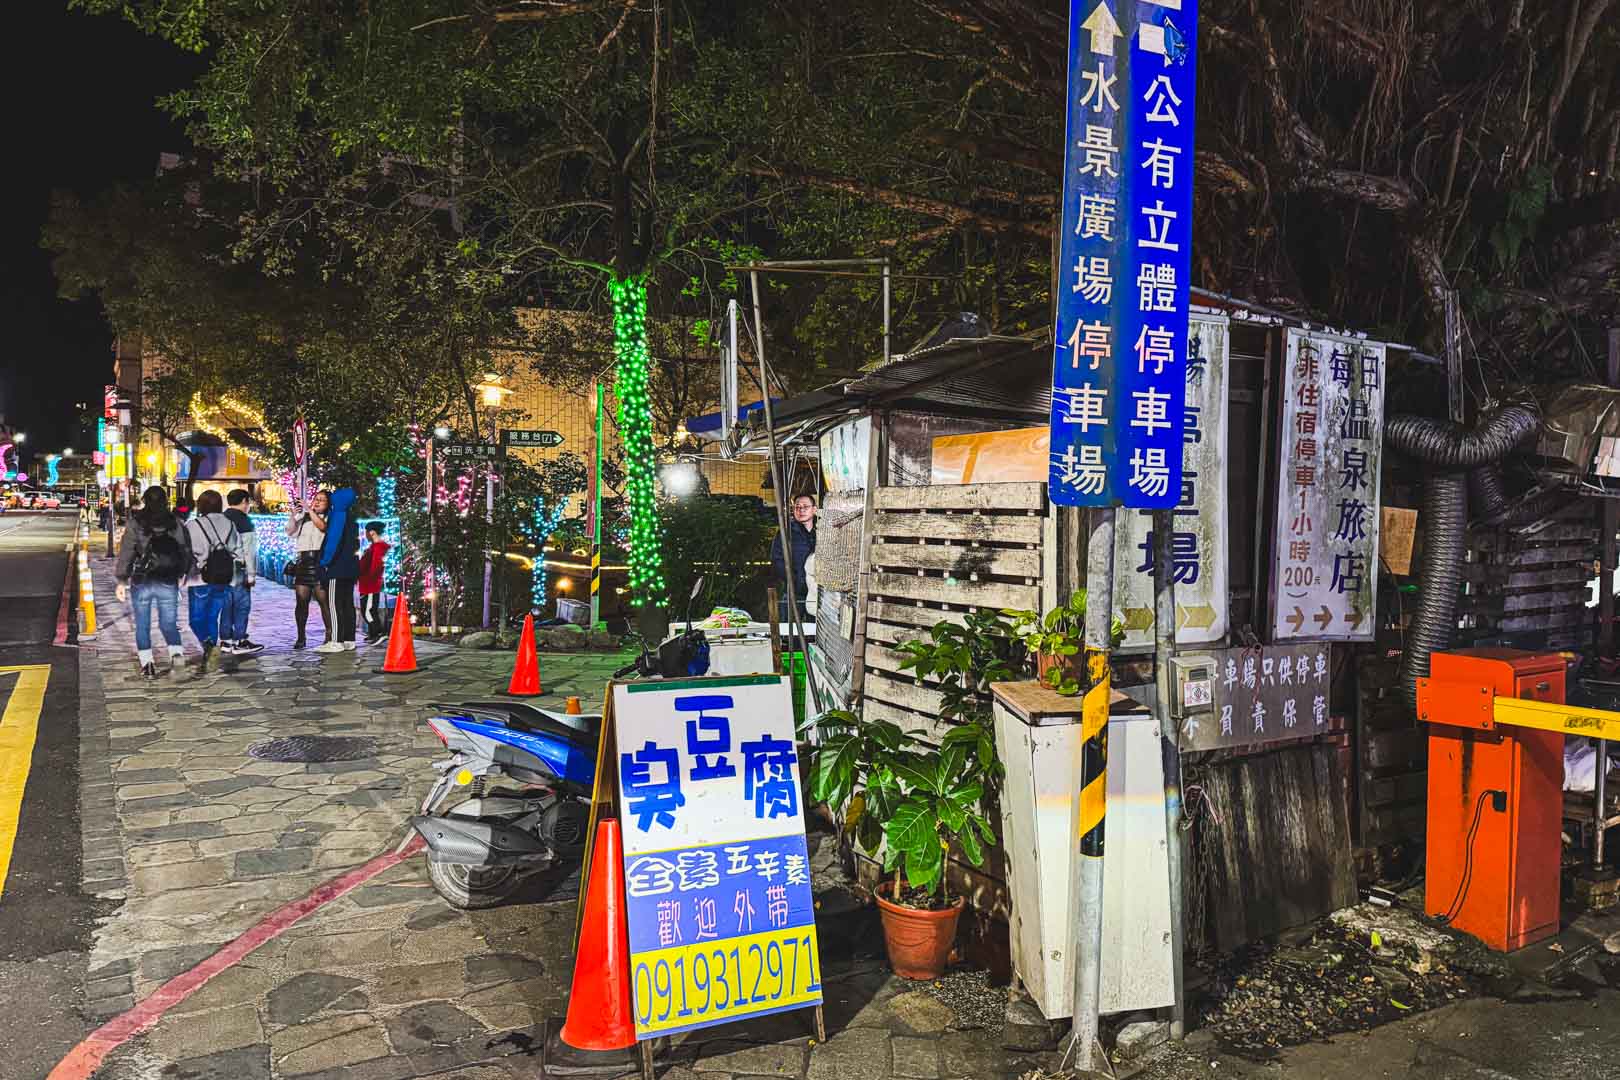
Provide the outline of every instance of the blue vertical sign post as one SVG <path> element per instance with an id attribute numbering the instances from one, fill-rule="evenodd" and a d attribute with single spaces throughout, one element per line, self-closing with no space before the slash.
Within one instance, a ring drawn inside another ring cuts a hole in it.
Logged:
<path id="1" fill-rule="evenodd" d="M 1058 505 L 1168 509 L 1180 503 L 1187 344 L 1195 111 L 1196 0 L 1071 0 L 1066 138 L 1052 391 L 1050 497 Z"/>

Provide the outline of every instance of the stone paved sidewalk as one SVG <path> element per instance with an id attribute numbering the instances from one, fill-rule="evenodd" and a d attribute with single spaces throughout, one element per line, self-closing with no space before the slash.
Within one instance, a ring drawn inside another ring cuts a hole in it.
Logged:
<path id="1" fill-rule="evenodd" d="M 291 593 L 272 584 L 256 589 L 252 634 L 271 648 L 237 670 L 148 684 L 135 671 L 128 614 L 112 597 L 108 564 L 95 566 L 101 633 L 84 651 L 83 725 L 85 889 L 117 906 L 97 927 L 85 1010 L 96 1019 L 114 1016 L 209 956 L 289 900 L 398 845 L 442 748 L 421 721 L 427 702 L 490 696 L 510 675 L 511 654 L 473 652 L 417 641 L 420 672 L 399 677 L 376 674 L 382 647 L 334 656 L 292 651 Z M 566 1011 L 571 970 L 575 880 L 534 880 L 514 903 L 485 912 L 457 913 L 434 893 L 416 856 L 312 914 L 222 973 L 109 1058 L 98 1078 L 376 1080 L 439 1075 L 475 1080 L 538 1076 L 542 1024 Z M 661 1057 L 658 1073 L 672 1080 L 784 1077 L 831 1080 L 1016 1076 L 1046 1059 L 1005 1053 L 995 1032 L 974 1028 L 968 1014 L 999 1016 L 1003 991 L 974 989 L 974 1009 L 955 1008 L 942 992 L 902 982 L 885 971 L 871 912 L 823 913 L 821 922 L 829 1040 L 812 1046 L 808 1014 L 784 1014 L 690 1038 Z M 262 761 L 247 754 L 256 741 L 295 734 L 376 739 L 374 752 L 358 760 L 318 763 Z M 593 708 L 618 657 L 599 654 L 542 655 L 547 705 L 573 693 Z M 818 844 L 820 876 L 835 875 L 831 844 Z"/>

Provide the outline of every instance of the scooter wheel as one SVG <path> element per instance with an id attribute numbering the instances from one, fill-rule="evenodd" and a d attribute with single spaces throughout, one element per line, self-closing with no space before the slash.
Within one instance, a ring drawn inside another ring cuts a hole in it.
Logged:
<path id="1" fill-rule="evenodd" d="M 436 890 L 451 906 L 466 910 L 489 908 L 498 904 L 509 896 L 519 884 L 519 875 L 514 867 L 475 868 L 462 864 L 436 862 L 428 860 L 429 878 Z"/>

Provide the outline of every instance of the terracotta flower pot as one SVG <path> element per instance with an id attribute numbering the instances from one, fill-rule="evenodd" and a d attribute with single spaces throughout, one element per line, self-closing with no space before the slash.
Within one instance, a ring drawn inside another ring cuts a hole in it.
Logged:
<path id="1" fill-rule="evenodd" d="M 1074 679 L 1083 689 L 1088 681 L 1085 672 L 1085 656 L 1083 651 L 1072 656 L 1059 656 L 1043 653 L 1037 654 L 1037 676 L 1042 683 L 1049 685 L 1047 677 L 1048 672 L 1055 670 L 1060 672 L 1064 679 Z"/>
<path id="2" fill-rule="evenodd" d="M 938 978 L 945 970 L 955 937 L 959 917 L 964 907 L 964 898 L 958 896 L 951 907 L 943 910 L 922 910 L 897 904 L 885 898 L 885 893 L 893 890 L 892 878 L 878 886 L 877 897 L 891 968 L 902 978 L 925 980 Z"/>

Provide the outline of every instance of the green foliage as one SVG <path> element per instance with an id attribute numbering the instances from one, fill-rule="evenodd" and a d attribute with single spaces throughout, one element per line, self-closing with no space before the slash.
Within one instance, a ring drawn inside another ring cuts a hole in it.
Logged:
<path id="1" fill-rule="evenodd" d="M 945 892 L 944 856 L 954 842 L 973 865 L 982 865 L 985 844 L 995 843 L 989 798 L 1001 771 L 988 721 L 976 720 L 952 726 L 936 751 L 889 721 L 867 721 L 842 710 L 825 713 L 814 721 L 821 740 L 812 753 L 808 785 L 811 797 L 832 807 L 865 850 L 873 854 L 885 840 L 885 870 L 903 874 L 908 883 L 927 892 Z"/>
<path id="2" fill-rule="evenodd" d="M 749 585 L 757 581 L 768 558 L 774 527 L 753 498 L 697 495 L 663 501 L 660 507 L 666 556 L 666 574 L 671 594 L 679 607 L 699 575 L 705 578 L 704 592 L 699 600 L 704 613 L 716 606 L 747 606 L 745 593 Z"/>
<path id="3" fill-rule="evenodd" d="M 942 699 L 941 716 L 955 722 L 988 722 L 990 683 L 1015 680 L 1024 663 L 1024 653 L 1008 622 L 995 612 L 975 611 L 967 614 L 962 624 L 940 621 L 929 630 L 929 638 L 902 643 L 897 649 L 904 654 L 900 665 L 925 679 L 937 679 Z"/>
<path id="4" fill-rule="evenodd" d="M 1547 208 L 1552 189 L 1553 179 L 1551 172 L 1543 166 L 1537 166 L 1527 173 L 1521 184 L 1506 193 L 1506 214 L 1492 226 L 1489 235 L 1490 246 L 1495 254 L 1498 269 L 1506 271 L 1516 265 L 1524 242 L 1533 239 Z"/>
<path id="5" fill-rule="evenodd" d="M 1076 657 L 1084 650 L 1085 620 L 1087 604 L 1086 589 L 1074 590 L 1068 602 L 1054 607 L 1043 616 L 1032 610 L 1005 609 L 1003 614 L 1011 620 L 1010 631 L 1032 657 L 1043 655 L 1056 658 Z M 1052 668 L 1047 672 L 1044 680 L 1047 686 L 1062 695 L 1073 696 L 1085 689 L 1076 678 L 1059 668 Z M 1117 647 L 1123 640 L 1126 631 L 1119 617 L 1112 617 L 1110 627 L 1110 647 Z"/>

